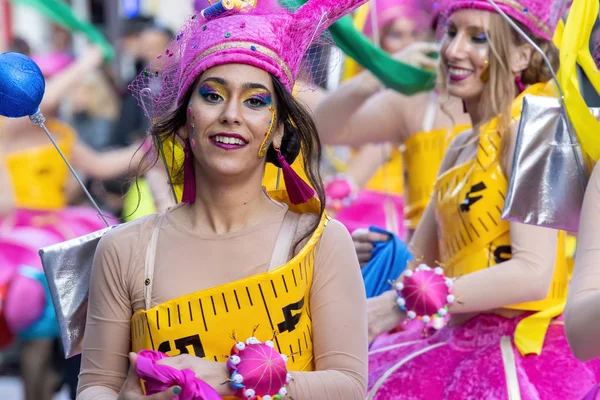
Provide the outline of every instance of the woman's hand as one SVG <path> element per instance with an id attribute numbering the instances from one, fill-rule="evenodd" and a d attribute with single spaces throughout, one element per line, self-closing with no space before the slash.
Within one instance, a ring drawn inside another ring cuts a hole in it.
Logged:
<path id="1" fill-rule="evenodd" d="M 424 42 L 417 42 L 410 45 L 406 48 L 394 54 L 393 57 L 402 62 L 418 68 L 429 70 L 437 70 L 439 63 L 439 56 L 437 60 L 429 55 L 440 52 L 440 47 L 438 43 Z"/>
<path id="2" fill-rule="evenodd" d="M 396 328 L 405 317 L 405 313 L 400 311 L 396 303 L 397 296 L 395 291 L 391 291 L 385 292 L 379 296 L 371 298 L 367 300 L 368 326 L 369 344 L 379 335 Z"/>
<path id="3" fill-rule="evenodd" d="M 173 399 L 181 392 L 181 388 L 178 386 L 174 386 L 165 391 L 148 396 L 144 396 L 139 376 L 137 375 L 136 368 L 137 354 L 133 353 L 129 353 L 130 361 L 130 365 L 127 377 L 117 399 L 118 400 L 169 400 Z"/>
<path id="4" fill-rule="evenodd" d="M 179 370 L 189 369 L 195 372 L 197 378 L 201 379 L 214 389 L 222 396 L 232 396 L 234 392 L 229 385 L 223 384 L 230 377 L 226 367 L 226 364 L 207 360 L 187 354 L 183 354 L 173 357 L 165 358 L 157 362 L 157 364 L 166 365 Z"/>
<path id="5" fill-rule="evenodd" d="M 387 235 L 376 232 L 372 232 L 367 229 L 357 229 L 352 233 L 352 237 L 355 247 L 358 258 L 361 268 L 365 265 L 371 260 L 372 256 L 372 251 L 374 247 L 373 242 L 387 241 L 391 238 Z"/>

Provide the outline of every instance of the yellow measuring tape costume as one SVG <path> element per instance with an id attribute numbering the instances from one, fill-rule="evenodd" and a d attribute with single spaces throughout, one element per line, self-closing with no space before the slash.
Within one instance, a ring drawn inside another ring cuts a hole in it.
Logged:
<path id="1" fill-rule="evenodd" d="M 449 170 L 439 177 L 435 185 L 436 213 L 438 223 L 441 257 L 448 277 L 459 277 L 498 264 L 511 258 L 511 246 L 509 222 L 501 219 L 508 182 L 502 170 L 500 161 L 501 135 L 497 130 L 497 118 L 481 128 L 477 153 L 477 157 L 473 160 Z M 506 308 L 541 312 L 521 321 L 515 335 L 515 342 L 522 353 L 540 353 L 545 333 L 551 319 L 561 314 L 567 294 L 567 270 L 564 232 L 559 232 L 555 271 L 549 294 L 544 300 L 508 306 Z M 555 95 L 555 88 L 551 83 L 533 85 L 523 93 L 513 102 L 512 115 L 515 120 L 520 117 L 522 100 L 526 94 L 543 95 Z"/>
<path id="2" fill-rule="evenodd" d="M 426 207 L 430 201 L 439 168 L 448 145 L 458 133 L 462 132 L 469 128 L 469 125 L 460 125 L 451 129 L 443 128 L 425 132 L 420 132 L 412 136 L 406 141 L 402 152 L 405 169 L 404 178 L 406 188 L 405 193 L 405 225 L 407 229 L 416 229 Z"/>
<path id="3" fill-rule="evenodd" d="M 402 161 L 402 156 L 399 150 L 393 147 L 389 160 L 377 170 L 367 183 L 364 189 L 391 195 L 402 196 L 404 192 L 404 169 Z"/>
<path id="4" fill-rule="evenodd" d="M 232 346 L 231 334 L 243 337 L 250 336 L 258 325 L 255 337 L 270 338 L 277 332 L 274 341 L 276 350 L 289 356 L 288 369 L 295 371 L 310 371 L 314 369 L 311 316 L 309 302 L 315 256 L 318 242 L 329 219 L 324 214 L 317 228 L 301 251 L 288 262 L 270 271 L 216 287 L 179 297 L 145 310 L 136 311 L 131 320 L 132 351 L 137 352 L 146 349 L 158 350 L 172 356 L 187 353 L 219 362 L 225 362 Z M 146 261 L 146 286 L 151 286 L 152 254 L 156 239 L 153 231 Z M 299 207 L 290 205 L 290 210 L 299 213 L 309 210 L 318 213 L 319 202 L 314 199 Z M 287 198 L 285 191 L 269 192 L 274 200 L 286 202 Z"/>

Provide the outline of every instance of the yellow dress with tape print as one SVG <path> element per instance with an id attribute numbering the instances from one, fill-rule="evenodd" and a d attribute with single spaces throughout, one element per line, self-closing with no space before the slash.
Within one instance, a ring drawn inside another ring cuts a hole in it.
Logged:
<path id="1" fill-rule="evenodd" d="M 157 350 L 172 356 L 186 353 L 216 361 L 225 362 L 234 342 L 231 338 L 233 332 L 242 338 L 252 334 L 254 328 L 258 326 L 255 336 L 264 340 L 273 337 L 273 332 L 277 332 L 274 342 L 278 352 L 289 355 L 288 368 L 292 371 L 312 371 L 314 367 L 311 320 L 309 299 L 312 284 L 314 263 L 317 245 L 329 218 L 324 214 L 317 228 L 301 251 L 284 265 L 264 273 L 176 298 L 146 310 L 139 310 L 132 316 L 131 325 L 132 351 L 137 352 L 146 349 Z M 315 197 L 305 204 L 292 205 L 285 190 L 269 191 L 269 196 L 275 200 L 288 204 L 290 211 L 298 213 L 319 213 L 320 203 Z"/>
<path id="2" fill-rule="evenodd" d="M 257 326 L 255 336 L 264 340 L 272 338 L 273 332 L 277 332 L 274 341 L 277 351 L 289 355 L 288 366 L 289 371 L 314 371 L 311 315 L 309 302 L 317 244 L 329 219 L 324 214 L 318 227 L 300 252 L 287 263 L 267 272 L 176 298 L 146 310 L 139 310 L 132 316 L 131 325 L 132 351 L 137 352 L 145 349 L 158 350 L 172 357 L 184 353 L 224 363 L 235 341 L 230 337 L 234 332 L 239 337 L 249 337 Z M 292 212 L 318 212 L 320 203 L 315 199 L 304 205 L 292 206 L 285 191 L 277 191 L 268 193 L 274 200 L 288 203 Z"/>
<path id="3" fill-rule="evenodd" d="M 481 129 L 477 154 L 475 159 L 445 172 L 435 183 L 434 197 L 436 202 L 436 212 L 441 258 L 447 276 L 456 278 L 498 264 L 511 258 L 511 246 L 509 222 L 500 219 L 509 182 L 502 171 L 500 158 L 501 136 L 497 129 L 497 121 L 496 118 Z M 510 305 L 504 308 L 549 313 L 545 319 L 548 324 L 551 318 L 561 315 L 566 297 L 568 281 L 567 262 L 565 251 L 565 233 L 559 231 L 555 270 L 550 290 L 547 297 L 543 300 L 515 305 Z M 543 332 L 517 328 L 517 344 L 524 353 L 539 352 L 543 338 Z M 512 111 L 515 120 L 520 117 L 523 95 L 530 94 L 553 96 L 556 92 L 555 86 L 549 83 L 533 85 L 513 102 Z M 529 337 L 536 336 L 535 340 L 520 336 L 519 332 Z M 527 317 L 521 324 L 528 326 Z"/>
<path id="4" fill-rule="evenodd" d="M 14 152 L 7 154 L 4 161 L 9 173 L 14 201 L 17 208 L 36 210 L 57 210 L 65 207 L 67 203 L 64 192 L 68 177 L 68 168 L 58 153 L 50 143 Z M 75 134 L 69 126 L 58 121 L 51 119 L 46 122 L 47 129 L 56 136 L 59 147 L 68 158 L 75 142 Z M 0 130 L 2 129 L 0 120 Z"/>
<path id="5" fill-rule="evenodd" d="M 416 229 L 426 207 L 430 201 L 438 171 L 448 145 L 456 135 L 468 129 L 470 125 L 460 125 L 453 128 L 441 128 L 426 132 L 420 132 L 410 137 L 405 143 L 402 151 L 403 161 L 405 166 L 404 171 L 405 193 L 404 197 L 405 205 L 405 228 L 411 230 Z"/>
<path id="6" fill-rule="evenodd" d="M 509 318 L 493 313 L 479 313 L 460 325 L 446 326 L 423 339 L 421 330 L 413 329 L 380 335 L 370 347 L 368 399 L 378 400 L 399 399 L 462 399 L 466 397 L 476 399 L 582 399 L 599 378 L 597 364 L 583 363 L 575 359 L 567 344 L 562 323 L 554 318 L 562 313 L 567 292 L 567 271 L 564 241 L 564 232 L 557 232 L 558 240 L 555 268 L 550 290 L 543 300 L 504 307 L 525 312 L 515 317 Z M 500 219 L 508 183 L 501 166 L 501 148 L 502 134 L 498 132 L 497 118 L 480 128 L 476 157 L 443 173 L 435 183 L 433 197 L 435 204 L 441 259 L 447 276 L 455 278 L 501 264 L 511 258 L 510 224 Z M 531 86 L 513 102 L 511 113 L 514 121 L 520 119 L 522 100 L 525 95 L 554 96 L 556 91 L 552 84 L 537 84 Z"/>
<path id="7" fill-rule="evenodd" d="M 15 207 L 8 215 L 0 216 L 0 223 L 3 227 L 3 236 L 10 240 L 21 240 L 20 229 L 33 228 L 39 229 L 39 234 L 35 237 L 22 233 L 27 246 L 32 248 L 35 254 L 35 266 L 41 266 L 37 252 L 39 248 L 84 235 L 103 228 L 104 225 L 92 207 L 68 207 L 65 191 L 70 176 L 67 166 L 52 144 L 48 143 L 10 152 L 1 157 L 0 161 L 7 172 L 10 186 L 4 194 L 10 193 Z M 57 144 L 68 160 L 76 143 L 76 134 L 70 126 L 54 119 L 45 122 L 48 129 L 56 139 Z M 0 118 L 0 133 L 2 127 Z"/>
<path id="8" fill-rule="evenodd" d="M 2 315 L 13 334 L 22 340 L 53 339 L 59 337 L 58 323 L 50 300 L 45 293 L 46 284 L 38 249 L 91 233 L 105 226 L 91 207 L 68 207 L 65 189 L 70 175 L 67 166 L 52 144 L 48 142 L 8 152 L 0 152 L 0 168 L 5 171 L 8 179 L 7 185 L 0 188 L 0 195 L 7 199 L 11 195 L 13 208 L 0 215 L 0 272 L 14 284 L 19 284 L 21 289 L 3 291 L 0 296 Z M 77 134 L 67 125 L 51 118 L 45 125 L 53 135 L 59 148 L 67 158 L 71 157 Z M 0 118 L 0 142 L 6 143 L 6 137 L 2 137 L 2 118 Z M 18 304 L 25 305 L 10 313 L 5 312 L 10 309 L 15 310 Z M 37 133 L 23 132 L 32 135 Z"/>

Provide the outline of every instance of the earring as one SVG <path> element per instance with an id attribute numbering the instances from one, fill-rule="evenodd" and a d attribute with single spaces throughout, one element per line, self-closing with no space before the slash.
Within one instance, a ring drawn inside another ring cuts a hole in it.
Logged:
<path id="1" fill-rule="evenodd" d="M 515 79 L 515 83 L 520 94 L 525 91 L 525 87 L 522 81 L 522 80 L 521 76 L 517 76 Z"/>
<path id="2" fill-rule="evenodd" d="M 486 65 L 481 74 L 480 80 L 485 83 L 487 83 L 489 80 L 489 61 L 487 58 L 484 62 L 485 66 Z"/>
<path id="3" fill-rule="evenodd" d="M 299 176 L 284 158 L 280 150 L 277 150 L 277 158 L 282 171 L 288 196 L 292 204 L 296 205 L 308 202 L 315 194 L 314 190 Z"/>
<path id="4" fill-rule="evenodd" d="M 184 144 L 184 184 L 182 198 L 182 202 L 187 203 L 194 203 L 196 198 L 196 187 L 194 167 L 193 154 L 191 150 L 191 145 L 188 140 Z"/>
<path id="5" fill-rule="evenodd" d="M 276 123 L 277 115 L 275 107 L 271 107 L 272 114 L 272 118 L 270 122 L 269 123 L 269 127 L 267 132 L 266 132 L 265 136 L 258 153 L 258 158 L 263 158 L 265 155 L 267 151 L 267 146 L 270 138 L 272 134 L 273 129 Z"/>

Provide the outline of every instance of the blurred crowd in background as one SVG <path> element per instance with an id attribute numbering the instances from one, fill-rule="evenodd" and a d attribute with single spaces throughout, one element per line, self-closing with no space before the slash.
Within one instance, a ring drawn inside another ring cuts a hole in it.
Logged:
<path id="1" fill-rule="evenodd" d="M 174 30 L 191 11 L 193 6 L 189 1 L 163 2 L 138 0 L 134 1 L 67 1 L 79 17 L 90 22 L 108 38 L 116 53 L 116 57 L 108 63 L 100 47 L 90 43 L 81 33 L 73 33 L 48 19 L 30 5 L 0 0 L 0 20 L 1 30 L 0 51 L 15 51 L 32 57 L 40 66 L 47 81 L 60 76 L 69 89 L 60 94 L 57 117 L 76 131 L 79 140 L 92 149 L 101 152 L 139 146 L 145 135 L 148 124 L 147 119 L 128 89 L 128 85 L 156 55 L 161 53 L 174 36 Z M 27 399 L 39 399 L 35 393 L 43 392 L 46 399 L 61 391 L 62 398 L 75 398 L 79 365 L 79 356 L 67 360 L 57 338 L 53 341 L 50 358 L 46 347 L 25 346 L 17 339 L 10 347 L 0 350 L 0 398 L 18 398 L 14 388 L 19 386 L 17 379 L 28 369 L 23 386 L 39 386 L 27 395 Z M 105 213 L 115 216 L 123 216 L 123 204 L 125 195 L 133 183 L 132 174 L 110 179 L 93 178 L 80 173 L 89 190 Z M 83 205 L 87 203 L 84 193 L 75 186 L 69 197 L 69 205 Z M 18 390 L 24 396 L 25 390 Z"/>

